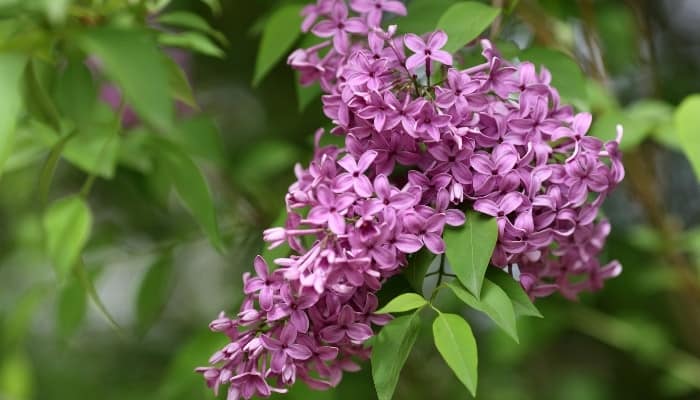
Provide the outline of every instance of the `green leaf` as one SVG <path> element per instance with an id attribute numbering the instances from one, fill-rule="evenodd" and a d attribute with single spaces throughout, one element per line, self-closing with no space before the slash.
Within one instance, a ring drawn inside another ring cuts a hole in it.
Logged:
<path id="1" fill-rule="evenodd" d="M 155 40 L 148 32 L 134 29 L 108 28 L 90 29 L 78 37 L 78 42 L 86 53 L 92 54 L 98 57 L 102 63 L 102 67 L 109 78 L 116 82 L 124 93 L 127 103 L 145 120 L 161 131 L 167 131 L 171 128 L 174 109 L 168 82 L 168 69 L 163 61 L 163 57 Z"/>
<path id="2" fill-rule="evenodd" d="M 4 53 L 0 55 L 0 111 L 0 150 L 0 174 L 2 173 L 4 164 L 12 152 L 13 145 L 15 140 L 15 130 L 22 103 L 21 84 L 23 72 L 27 61 L 25 56 L 17 54 Z"/>
<path id="3" fill-rule="evenodd" d="M 4 354 L 0 361 L 0 394 L 3 399 L 24 400 L 28 400 L 34 398 L 33 394 L 35 386 L 32 368 L 32 363 L 30 358 L 19 346 Z"/>
<path id="4" fill-rule="evenodd" d="M 479 299 L 483 280 L 498 238 L 498 228 L 495 218 L 488 217 L 471 211 L 467 216 L 466 223 L 458 229 L 449 228 L 444 231 L 443 235 L 446 246 L 446 254 L 451 266 L 461 283 Z"/>
<path id="5" fill-rule="evenodd" d="M 453 292 L 458 298 L 471 307 L 484 313 L 488 316 L 516 342 L 519 342 L 516 323 L 516 318 L 513 304 L 505 291 L 485 278 L 480 299 L 478 299 L 470 293 L 457 281 L 453 281 L 447 284 Z"/>
<path id="6" fill-rule="evenodd" d="M 375 312 L 378 313 L 396 313 L 408 311 L 421 308 L 429 303 L 422 296 L 415 293 L 404 293 L 393 299 L 386 305 L 380 309 Z"/>
<path id="7" fill-rule="evenodd" d="M 170 255 L 166 255 L 159 258 L 147 271 L 142 281 L 138 292 L 137 303 L 137 319 L 140 332 L 145 333 L 159 317 L 166 305 L 171 291 L 173 280 L 173 261 Z"/>
<path id="8" fill-rule="evenodd" d="M 200 0 L 200 1 L 208 6 L 215 15 L 221 14 L 222 10 L 221 3 L 220 5 L 220 0 Z"/>
<path id="9" fill-rule="evenodd" d="M 590 131 L 591 135 L 599 138 L 604 141 L 614 140 L 616 136 L 617 132 L 616 126 L 619 124 L 623 126 L 624 132 L 623 139 L 620 146 L 623 150 L 635 147 L 644 140 L 644 139 L 651 131 L 650 127 L 645 120 L 631 117 L 624 111 L 616 110 L 612 110 L 598 117 L 593 123 Z"/>
<path id="10" fill-rule="evenodd" d="M 61 132 L 61 117 L 55 104 L 49 93 L 49 89 L 56 74 L 55 66 L 41 61 L 36 58 L 34 58 L 29 61 L 25 75 L 25 97 L 26 95 L 25 104 L 28 112 L 34 117 L 44 122 L 49 125 L 57 132 Z"/>
<path id="11" fill-rule="evenodd" d="M 443 313 L 438 315 L 433 324 L 433 332 L 435 345 L 445 361 L 452 370 L 459 380 L 463 383 L 473 396 L 476 396 L 477 382 L 477 345 L 471 329 L 468 323 L 460 316 L 453 314 L 447 314 Z"/>
<path id="12" fill-rule="evenodd" d="M 509 274 L 497 268 L 489 268 L 486 275 L 489 280 L 500 287 L 508 296 L 512 301 L 515 313 L 519 316 L 527 316 L 543 318 L 542 315 L 532 302 L 518 281 L 517 281 Z"/>
<path id="13" fill-rule="evenodd" d="M 436 29 L 444 30 L 448 36 L 448 41 L 444 48 L 448 52 L 452 53 L 458 50 L 477 37 L 489 26 L 500 13 L 500 9 L 494 8 L 477 2 L 465 1 L 453 5 L 444 12 L 437 23 Z"/>
<path id="14" fill-rule="evenodd" d="M 165 61 L 164 62 L 169 70 L 168 80 L 170 89 L 170 93 L 172 97 L 195 109 L 199 109 L 199 107 L 194 96 L 189 80 L 182 69 L 174 60 L 169 57 L 164 57 Z"/>
<path id="15" fill-rule="evenodd" d="M 299 80 L 300 75 L 298 71 L 295 71 L 295 88 L 297 96 L 298 108 L 299 112 L 303 112 L 307 108 L 310 103 L 319 98 L 322 92 L 320 85 L 317 82 L 307 86 L 302 86 Z"/>
<path id="16" fill-rule="evenodd" d="M 164 165 L 166 171 L 173 183 L 176 191 L 183 203 L 204 230 L 213 246 L 219 251 L 223 251 L 224 247 L 220 234 L 213 200 L 207 182 L 198 167 L 186 153 L 173 143 L 153 136 L 153 143 L 158 151 L 159 159 Z"/>
<path id="17" fill-rule="evenodd" d="M 76 263 L 89 236 L 92 222 L 92 218 L 89 208 L 82 198 L 75 196 L 70 196 L 58 200 L 52 203 L 44 214 L 43 224 L 45 229 L 48 254 L 55 268 L 58 279 L 63 281 Z"/>
<path id="18" fill-rule="evenodd" d="M 407 5 L 407 16 L 397 19 L 399 33 L 412 33 L 420 35 L 434 30 L 436 25 L 447 8 L 459 1 L 457 0 L 412 0 Z"/>
<path id="19" fill-rule="evenodd" d="M 91 279 L 86 270 L 82 257 L 79 257 L 75 266 L 75 272 L 78 279 L 85 292 L 89 297 L 99 312 L 105 319 L 116 333 L 123 337 L 126 335 L 120 326 L 113 317 L 104 304 Z"/>
<path id="20" fill-rule="evenodd" d="M 212 36 L 218 41 L 223 44 L 227 44 L 227 39 L 222 33 L 211 27 L 205 19 L 198 15 L 190 12 L 182 11 L 174 11 L 172 12 L 166 13 L 158 17 L 158 21 L 162 24 L 197 30 Z"/>
<path id="21" fill-rule="evenodd" d="M 700 180 L 700 95 L 696 94 L 684 99 L 678 107 L 675 113 L 674 118 L 676 129 L 682 148 L 692 165 L 697 179 Z"/>
<path id="22" fill-rule="evenodd" d="M 174 132 L 174 139 L 191 155 L 211 162 L 223 164 L 226 157 L 223 150 L 224 147 L 218 126 L 211 118 L 200 115 L 180 122 L 177 128 Z"/>
<path id="23" fill-rule="evenodd" d="M 272 14 L 267 21 L 260 44 L 257 56 L 253 81 L 253 85 L 257 85 L 266 75 L 277 62 L 285 56 L 288 51 L 301 34 L 300 26 L 303 18 L 300 15 L 302 5 L 295 5 L 282 6 Z"/>
<path id="24" fill-rule="evenodd" d="M 44 10 L 49 20 L 53 24 L 62 24 L 65 20 L 68 13 L 69 8 L 73 0 L 43 0 L 44 6 Z"/>
<path id="25" fill-rule="evenodd" d="M 78 126 L 85 126 L 92 122 L 93 118 L 93 113 L 97 99 L 97 89 L 91 73 L 82 59 L 71 59 L 65 69 L 56 82 L 54 90 L 54 97 L 58 108 L 62 115 L 69 118 Z"/>
<path id="26" fill-rule="evenodd" d="M 176 34 L 170 33 L 163 33 L 158 36 L 158 42 L 162 45 L 170 47 L 177 47 L 187 49 L 206 55 L 219 58 L 223 58 L 225 55 L 224 51 L 206 36 L 197 32 L 189 31 Z"/>
<path id="27" fill-rule="evenodd" d="M 77 278 L 73 278 L 62 288 L 58 296 L 56 318 L 56 327 L 59 334 L 62 338 L 67 338 L 73 335 L 79 327 L 85 316 L 87 308 L 86 293 Z"/>
<path id="28" fill-rule="evenodd" d="M 90 132 L 82 132 L 67 142 L 63 151 L 63 156 L 73 164 L 87 172 L 109 179 L 113 178 L 120 146 L 120 137 L 115 130 L 114 124 L 110 123 L 108 126 L 100 125 L 93 125 Z"/>
<path id="29" fill-rule="evenodd" d="M 426 249 L 422 249 L 418 252 L 409 256 L 409 260 L 408 267 L 405 269 L 403 274 L 406 279 L 414 290 L 418 293 L 423 293 L 423 284 L 425 276 L 436 257 L 433 253 Z"/>
<path id="30" fill-rule="evenodd" d="M 577 63 L 564 53 L 551 49 L 539 47 L 532 47 L 523 51 L 519 57 L 522 61 L 527 61 L 531 62 L 536 66 L 538 70 L 543 66 L 547 68 L 551 73 L 552 77 L 552 85 L 556 88 L 563 99 L 567 101 L 580 101 L 587 102 L 587 96 L 585 80 L 582 70 Z"/>
<path id="31" fill-rule="evenodd" d="M 408 357 L 419 333 L 420 323 L 418 313 L 406 316 L 398 317 L 382 328 L 374 341 L 371 358 L 372 374 L 377 394 L 379 400 L 391 400 L 399 378 L 400 372 Z"/>

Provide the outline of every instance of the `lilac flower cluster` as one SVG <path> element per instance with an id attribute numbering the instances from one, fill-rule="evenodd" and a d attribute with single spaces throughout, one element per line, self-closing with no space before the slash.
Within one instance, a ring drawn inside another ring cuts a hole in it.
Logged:
<path id="1" fill-rule="evenodd" d="M 467 209 L 496 217 L 500 236 L 490 263 L 513 274 L 532 297 L 545 296 L 557 291 L 568 297 L 600 288 L 605 279 L 618 275 L 622 267 L 616 262 L 601 266 L 597 258 L 610 228 L 606 221 L 596 221 L 598 209 L 608 193 L 624 178 L 618 140 L 605 143 L 586 134 L 592 120 L 588 113 L 575 114 L 570 106 L 562 105 L 547 70 L 526 62 L 514 65 L 503 60 L 488 41 L 482 41 L 484 63 L 465 69 L 455 69 L 453 55 L 442 50 L 448 38 L 441 30 L 425 36 L 395 35 L 395 26 L 383 31 L 379 25 L 383 12 L 406 15 L 402 2 L 391 0 L 350 0 L 320 0 L 304 9 L 303 30 L 329 40 L 291 54 L 287 62 L 301 73 L 302 83 L 319 82 L 324 92 L 323 111 L 334 123 L 331 134 L 344 136 L 345 147 L 318 145 L 323 131 L 317 132 L 315 155 L 308 168 L 296 167 L 297 179 L 285 197 L 288 215 L 285 226 L 266 229 L 263 238 L 272 246 L 289 245 L 291 255 L 273 260 L 277 267 L 271 271 L 262 256 L 255 259 L 255 275 L 244 275 L 245 300 L 238 314 L 229 318 L 222 313 L 209 327 L 228 336 L 231 342 L 211 357 L 211 366 L 198 369 L 214 390 L 228 383 L 229 399 L 269 396 L 273 392 L 283 392 L 299 378 L 316 390 L 338 385 L 344 371 L 357 370 L 356 360 L 367 359 L 370 349 L 363 344 L 373 335 L 372 326 L 386 324 L 391 317 L 377 314 L 377 293 L 386 279 L 401 272 L 408 263 L 408 256 L 424 248 L 437 255 L 445 252 L 442 236 L 445 225 L 462 226 Z"/>

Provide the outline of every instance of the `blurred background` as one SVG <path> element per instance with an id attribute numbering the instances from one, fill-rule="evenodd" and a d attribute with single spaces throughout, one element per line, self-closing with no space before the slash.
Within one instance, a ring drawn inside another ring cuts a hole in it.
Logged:
<path id="1" fill-rule="evenodd" d="M 0 400 L 44 399 L 213 399 L 194 367 L 205 365 L 209 356 L 226 338 L 209 332 L 207 325 L 221 310 L 236 311 L 241 295 L 241 276 L 262 248 L 261 231 L 278 219 L 287 187 L 294 179 L 293 164 L 310 160 L 315 129 L 330 125 L 323 115 L 317 89 L 299 89 L 293 72 L 282 62 L 268 62 L 270 68 L 252 84 L 262 36 L 270 35 L 266 23 L 278 10 L 303 1 L 209 1 L 171 1 L 163 12 L 188 11 L 207 21 L 225 37 L 210 32 L 214 49 L 196 41 L 161 40 L 162 46 L 186 48 L 173 56 L 189 79 L 198 107 L 181 105 L 177 122 L 180 142 L 208 184 L 220 234 L 199 227 L 202 217 L 190 216 L 193 202 L 167 174 L 172 165 L 154 158 L 138 140 L 156 125 L 149 118 L 129 120 L 123 112 L 120 147 L 113 152 L 113 163 L 104 174 L 79 155 L 98 152 L 88 145 L 70 150 L 53 142 L 38 144 L 35 138 L 52 127 L 28 106 L 18 123 L 16 144 L 5 164 L 0 186 Z M 687 96 L 700 91 L 700 0 L 494 0 L 491 4 L 504 10 L 494 27 L 486 31 L 509 58 L 547 64 L 565 100 L 594 114 L 593 134 L 609 137 L 618 121 L 625 125 L 624 151 L 628 176 L 604 207 L 613 227 L 604 258 L 621 260 L 625 272 L 598 293 L 587 294 L 574 304 L 556 296 L 536 302 L 545 319 L 519 319 L 520 344 L 515 343 L 479 314 L 466 313 L 475 330 L 479 347 L 479 399 L 700 399 L 700 186 L 677 138 L 674 109 Z M 46 242 L 46 204 L 82 190 L 92 216 L 91 232 L 81 249 L 81 269 L 58 283 Z M 49 36 L 67 34 L 72 21 L 83 27 L 101 23 L 102 18 L 126 19 L 131 1 L 45 1 L 73 5 L 61 26 L 37 9 L 0 0 L 0 50 L 24 45 L 8 20 L 30 25 Z M 461 399 L 470 397 L 442 361 L 427 332 L 421 335 L 402 373 L 395 399 Z M 375 399 L 369 364 L 360 373 L 347 374 L 339 388 L 321 394 L 298 385 L 287 399 Z M 429 30 L 453 0 L 408 0 L 409 17 L 393 21 L 406 29 Z M 121 100 L 103 86 L 97 109 L 113 119 Z M 304 37 L 275 32 L 285 54 L 304 42 Z M 69 78 L 60 75 L 45 81 L 52 88 Z M 59 112 L 71 115 L 56 93 Z M 70 46 L 57 45 L 52 51 L 70 53 Z M 66 128 L 61 116 L 56 131 Z"/>

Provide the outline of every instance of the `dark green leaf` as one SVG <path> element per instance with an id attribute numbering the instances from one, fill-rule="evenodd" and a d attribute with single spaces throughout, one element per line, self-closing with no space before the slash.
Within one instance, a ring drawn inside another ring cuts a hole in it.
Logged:
<path id="1" fill-rule="evenodd" d="M 471 211 L 467 216 L 466 224 L 458 229 L 446 228 L 443 235 L 446 246 L 446 254 L 452 268 L 463 285 L 479 299 L 480 295 L 483 279 L 498 238 L 498 228 L 495 218 L 488 217 Z"/>
<path id="2" fill-rule="evenodd" d="M 444 30 L 448 36 L 448 42 L 443 49 L 451 53 L 458 50 L 477 37 L 487 28 L 500 13 L 500 9 L 494 8 L 481 3 L 469 1 L 465 1 L 453 5 L 444 12 L 437 23 L 436 29 Z"/>
<path id="3" fill-rule="evenodd" d="M 188 153 L 195 157 L 216 163 L 224 163 L 225 159 L 225 155 L 223 151 L 224 146 L 221 139 L 219 128 L 211 118 L 201 115 L 182 121 L 180 121 L 177 128 L 174 132 L 174 137 Z"/>
<path id="4" fill-rule="evenodd" d="M 518 281 L 514 280 L 512 276 L 497 268 L 489 268 L 486 275 L 489 280 L 499 286 L 508 296 L 512 301 L 515 313 L 519 316 L 529 316 L 543 318 L 542 315 L 532 302 Z"/>
<path id="5" fill-rule="evenodd" d="M 403 274 L 406 279 L 417 293 L 423 293 L 423 284 L 425 276 L 436 257 L 433 253 L 426 249 L 423 249 L 409 257 L 409 263 Z"/>
<path id="6" fill-rule="evenodd" d="M 418 313 L 397 318 L 382 328 L 374 341 L 371 358 L 372 375 L 379 400 L 391 400 L 402 368 L 418 336 L 420 325 Z"/>
<path id="7" fill-rule="evenodd" d="M 85 316 L 87 308 L 86 293 L 77 279 L 74 276 L 61 290 L 59 294 L 57 303 L 56 322 L 57 330 L 64 339 L 72 336 L 79 327 Z"/>
<path id="8" fill-rule="evenodd" d="M 158 40 L 161 45 L 172 47 L 178 47 L 191 50 L 202 54 L 214 57 L 223 58 L 225 55 L 224 51 L 206 36 L 197 32 L 190 31 L 188 32 L 183 32 L 178 34 L 166 33 L 159 35 Z"/>
<path id="9" fill-rule="evenodd" d="M 95 287 L 91 278 L 86 270 L 82 257 L 79 257 L 75 266 L 75 272 L 82 287 L 85 292 L 92 301 L 99 312 L 111 326 L 115 332 L 124 337 L 124 332 L 120 326 L 113 317 L 104 304 Z"/>
<path id="10" fill-rule="evenodd" d="M 146 332 L 158 318 L 165 307 L 172 287 L 173 279 L 173 262 L 171 256 L 167 255 L 158 259 L 147 271 L 140 286 L 137 299 L 137 318 L 139 329 L 142 333 Z"/>
<path id="11" fill-rule="evenodd" d="M 204 230 L 213 246 L 221 252 L 224 248 L 220 234 L 213 200 L 206 180 L 197 166 L 186 153 L 176 145 L 163 139 L 153 138 L 155 147 L 158 151 L 159 159 L 163 164 L 168 175 L 172 181 L 180 199 Z"/>
<path id="12" fill-rule="evenodd" d="M 471 307 L 484 313 L 488 316 L 515 341 L 518 342 L 518 338 L 515 313 L 512 303 L 505 291 L 485 278 L 481 294 L 481 299 L 478 299 L 470 293 L 457 281 L 453 281 L 447 284 L 458 298 Z"/>
<path id="13" fill-rule="evenodd" d="M 690 161 L 695 171 L 696 178 L 700 181 L 700 135 L 698 132 L 700 125 L 700 95 L 695 94 L 684 99 L 677 109 L 674 117 L 676 129 L 683 151 Z"/>
<path id="14" fill-rule="evenodd" d="M 211 9 L 213 13 L 218 15 L 222 12 L 222 8 L 220 2 L 220 0 L 199 0 L 203 3 L 207 5 Z"/>
<path id="15" fill-rule="evenodd" d="M 319 98 L 322 92 L 320 85 L 318 83 L 314 83 L 308 86 L 302 86 L 299 80 L 299 73 L 295 71 L 295 88 L 297 96 L 298 106 L 299 112 L 303 112 L 310 103 Z"/>
<path id="16" fill-rule="evenodd" d="M 25 105 L 28 111 L 32 116 L 49 125 L 57 132 L 61 132 L 61 118 L 57 108 L 53 100 L 49 94 L 49 89 L 56 74 L 54 66 L 40 61 L 35 58 L 29 61 L 25 75 Z"/>
<path id="17" fill-rule="evenodd" d="M 0 55 L 0 111 L 0 150 L 0 173 L 2 173 L 4 163 L 11 154 L 15 138 L 15 129 L 22 103 L 21 86 L 21 82 L 26 63 L 26 57 L 22 55 L 5 53 Z"/>
<path id="18" fill-rule="evenodd" d="M 387 305 L 376 311 L 376 313 L 397 313 L 404 312 L 420 308 L 421 308 L 429 303 L 422 296 L 415 293 L 405 293 L 398 296 L 391 300 Z"/>
<path id="19" fill-rule="evenodd" d="M 412 33 L 420 35 L 434 30 L 439 20 L 444 13 L 451 5 L 455 4 L 459 0 L 414 0 L 408 3 L 407 8 L 408 12 L 407 16 L 396 19 L 399 32 L 404 33 Z"/>
<path id="20" fill-rule="evenodd" d="M 60 281 L 64 280 L 77 261 L 90 233 L 92 218 L 89 208 L 82 198 L 75 196 L 70 196 L 58 200 L 52 203 L 44 214 L 43 224 L 45 229 L 48 254 L 55 268 L 57 276 Z"/>
<path id="21" fill-rule="evenodd" d="M 84 126 L 92 122 L 93 112 L 97 98 L 97 91 L 96 86 L 90 71 L 82 59 L 72 59 L 55 84 L 55 98 L 57 106 L 62 115 L 69 118 L 78 126 Z"/>
<path id="22" fill-rule="evenodd" d="M 283 58 L 301 33 L 300 26 L 303 18 L 300 15 L 301 5 L 287 5 L 276 10 L 268 19 L 264 29 L 257 56 L 253 81 L 253 85 L 257 85 L 278 61 Z"/>
<path id="23" fill-rule="evenodd" d="M 477 369 L 478 363 L 476 342 L 469 324 L 460 316 L 453 314 L 446 314 L 442 313 L 436 318 L 433 324 L 433 332 L 435 344 L 438 350 L 447 364 L 452 370 L 460 381 L 466 386 L 473 396 L 476 396 L 477 382 Z"/>
<path id="24" fill-rule="evenodd" d="M 160 130 L 167 131 L 171 128 L 174 108 L 170 95 L 168 80 L 168 69 L 163 61 L 163 57 L 154 38 L 147 32 L 133 29 L 109 28 L 100 28 L 86 31 L 78 38 L 78 42 L 87 53 L 97 56 L 100 60 L 105 73 L 123 90 L 127 102 L 144 119 Z"/>

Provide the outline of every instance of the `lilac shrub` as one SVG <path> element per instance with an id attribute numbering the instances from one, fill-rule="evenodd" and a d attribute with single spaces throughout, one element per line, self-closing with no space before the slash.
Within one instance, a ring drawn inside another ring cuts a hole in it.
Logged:
<path id="1" fill-rule="evenodd" d="M 298 379 L 320 391 L 338 385 L 344 372 L 358 370 L 358 360 L 367 359 L 371 350 L 365 343 L 373 334 L 373 327 L 389 323 L 391 316 L 377 313 L 377 293 L 385 281 L 409 267 L 409 255 L 424 249 L 437 255 L 446 252 L 442 234 L 446 226 L 459 227 L 465 223 L 465 211 L 478 212 L 497 219 L 498 242 L 491 258 L 491 268 L 501 268 L 515 276 L 532 299 L 558 292 L 573 299 L 582 291 L 598 290 L 606 279 L 619 275 L 622 267 L 615 261 L 602 266 L 597 259 L 611 226 L 596 216 L 606 196 L 625 177 L 619 150 L 621 127 L 616 141 L 606 142 L 587 135 L 592 116 L 562 104 L 549 72 L 530 63 L 511 64 L 486 40 L 481 41 L 483 63 L 463 69 L 456 67 L 455 58 L 442 49 L 449 38 L 440 30 L 421 37 L 413 34 L 396 35 L 396 27 L 380 28 L 381 13 L 407 14 L 402 2 L 387 0 L 319 0 L 303 9 L 303 29 L 328 40 L 290 54 L 288 64 L 300 73 L 302 84 L 319 83 L 323 91 L 323 112 L 335 125 L 329 134 L 344 136 L 345 147 L 319 145 L 323 131 L 317 132 L 314 157 L 307 169 L 297 164 L 296 177 L 285 198 L 288 217 L 285 226 L 266 229 L 262 235 L 271 248 L 287 244 L 291 250 L 287 257 L 275 259 L 273 270 L 260 255 L 254 261 L 256 273 L 243 275 L 245 298 L 239 312 L 231 317 L 222 314 L 209 327 L 228 336 L 231 341 L 209 359 L 211 366 L 198 369 L 214 392 L 228 384 L 228 399 L 248 398 L 284 391 Z"/>

